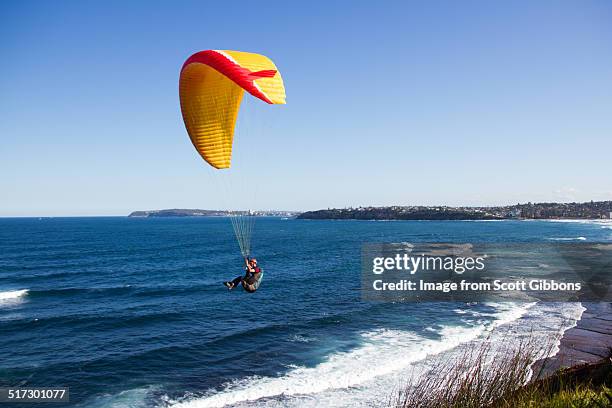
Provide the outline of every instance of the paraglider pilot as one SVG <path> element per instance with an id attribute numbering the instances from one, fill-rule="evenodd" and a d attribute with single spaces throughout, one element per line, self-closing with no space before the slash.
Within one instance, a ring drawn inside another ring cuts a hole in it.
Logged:
<path id="1" fill-rule="evenodd" d="M 236 277 L 233 281 L 224 282 L 224 284 L 230 291 L 238 285 L 242 283 L 243 287 L 249 292 L 254 292 L 258 288 L 262 273 L 262 269 L 258 266 L 256 258 L 245 258 L 245 275 Z"/>

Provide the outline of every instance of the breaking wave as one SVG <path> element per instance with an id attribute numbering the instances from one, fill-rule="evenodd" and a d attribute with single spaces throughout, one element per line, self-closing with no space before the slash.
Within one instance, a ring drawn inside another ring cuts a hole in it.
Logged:
<path id="1" fill-rule="evenodd" d="M 12 305 L 17 304 L 22 302 L 24 298 L 28 293 L 27 288 L 22 290 L 18 290 L 6 291 L 0 292 L 0 306 L 7 305 Z"/>

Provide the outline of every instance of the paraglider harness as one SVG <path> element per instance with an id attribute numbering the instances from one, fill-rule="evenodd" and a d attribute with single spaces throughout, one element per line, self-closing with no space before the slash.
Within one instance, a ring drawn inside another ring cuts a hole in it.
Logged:
<path id="1" fill-rule="evenodd" d="M 264 272 L 263 269 L 257 266 L 255 269 L 255 272 L 250 272 L 247 266 L 247 272 L 245 277 L 241 283 L 243 287 L 247 292 L 252 293 L 256 291 L 260 285 L 261 281 L 262 281 Z M 246 258 L 249 260 L 250 262 L 250 258 Z"/>

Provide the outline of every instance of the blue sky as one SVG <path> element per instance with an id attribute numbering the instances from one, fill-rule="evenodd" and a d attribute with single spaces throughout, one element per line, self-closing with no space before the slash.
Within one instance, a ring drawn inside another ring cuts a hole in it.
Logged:
<path id="1" fill-rule="evenodd" d="M 121 215 L 137 209 L 255 207 L 240 189 L 221 194 L 216 174 L 196 154 L 184 130 L 178 102 L 178 74 L 183 61 L 194 52 L 206 49 L 230 49 L 262 53 L 272 58 L 282 72 L 287 91 L 287 106 L 271 106 L 249 102 L 245 116 L 250 131 L 237 134 L 234 178 L 257 191 L 257 207 L 299 210 L 363 205 L 416 204 L 483 205 L 536 201 L 612 200 L 612 4 L 606 1 L 494 2 L 368 2 L 346 1 L 296 2 L 153 2 L 50 2 L 5 1 L 0 3 L 0 192 L 0 216 L 39 215 Z"/>

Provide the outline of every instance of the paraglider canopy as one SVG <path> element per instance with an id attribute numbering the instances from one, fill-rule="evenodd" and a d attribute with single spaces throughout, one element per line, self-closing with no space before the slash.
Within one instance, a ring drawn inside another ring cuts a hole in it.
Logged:
<path id="1" fill-rule="evenodd" d="M 230 169 L 231 163 L 234 131 L 238 114 L 245 91 L 262 101 L 271 104 L 285 104 L 285 91 L 283 81 L 277 68 L 270 59 L 262 55 L 238 51 L 206 50 L 194 54 L 185 61 L 181 70 L 179 84 L 179 92 L 182 116 L 191 141 L 202 158 L 215 169 Z M 251 211 L 229 211 L 231 221 L 242 255 L 246 257 L 250 254 L 252 235 L 255 217 Z M 249 196 L 249 204 L 252 204 L 252 196 Z M 230 177 L 230 172 L 226 171 L 225 175 Z"/>
<path id="2" fill-rule="evenodd" d="M 273 62 L 263 55 L 236 51 L 207 50 L 196 53 L 187 59 L 181 70 L 179 88 L 181 107 L 184 122 L 193 145 L 205 161 L 217 169 L 230 168 L 235 124 L 243 95 L 245 90 L 252 95 L 269 104 L 285 104 L 285 90 L 281 76 Z"/>

